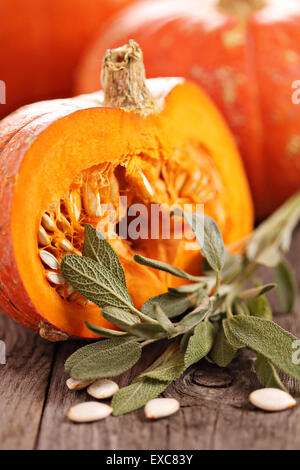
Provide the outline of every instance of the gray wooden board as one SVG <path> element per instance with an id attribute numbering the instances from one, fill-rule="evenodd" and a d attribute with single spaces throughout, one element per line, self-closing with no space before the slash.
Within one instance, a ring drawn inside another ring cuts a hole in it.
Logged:
<path id="1" fill-rule="evenodd" d="M 64 360 L 83 343 L 69 342 L 54 345 L 46 342 L 24 328 L 0 315 L 0 339 L 5 339 L 7 346 L 7 365 L 0 365 L 0 449 L 106 449 L 110 450 L 125 449 L 260 449 L 300 449 L 300 406 L 281 413 L 266 413 L 255 409 L 248 401 L 248 394 L 259 386 L 253 370 L 254 354 L 243 350 L 228 368 L 220 369 L 203 361 L 190 368 L 187 373 L 168 388 L 163 395 L 178 398 L 182 406 L 177 414 L 169 418 L 154 422 L 145 421 L 143 410 L 119 417 L 109 417 L 105 421 L 89 424 L 74 424 L 68 421 L 66 414 L 70 406 L 89 399 L 85 391 L 71 392 L 65 386 Z M 153 347 L 148 347 L 142 359 L 131 372 L 124 374 L 117 379 L 121 386 L 130 383 L 134 375 L 147 366 L 158 355 L 163 343 Z M 276 319 L 280 325 L 300 337 L 300 305 L 298 301 L 293 315 L 276 314 Z M 299 287 L 300 273 L 300 227 L 293 238 L 292 250 L 289 256 L 296 273 Z M 293 395 L 300 400 L 300 384 L 291 379 L 284 377 L 285 382 Z M 270 280 L 264 271 L 263 278 Z"/>

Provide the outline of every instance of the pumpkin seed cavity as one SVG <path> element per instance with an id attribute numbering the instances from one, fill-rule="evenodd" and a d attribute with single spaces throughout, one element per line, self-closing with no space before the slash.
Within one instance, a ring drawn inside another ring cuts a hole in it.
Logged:
<path id="1" fill-rule="evenodd" d="M 190 145 L 181 151 L 176 150 L 173 158 L 166 160 L 162 158 L 158 160 L 143 154 L 133 157 L 129 157 L 120 164 L 106 162 L 83 171 L 75 178 L 67 194 L 56 203 L 52 204 L 42 215 L 37 237 L 39 256 L 45 270 L 45 278 L 63 299 L 85 307 L 90 303 L 77 293 L 72 288 L 64 279 L 60 271 L 60 264 L 63 257 L 68 253 L 80 254 L 83 246 L 85 224 L 91 224 L 101 231 L 114 230 L 126 215 L 128 207 L 134 203 L 142 203 L 146 205 L 153 203 L 166 205 L 170 208 L 177 205 L 206 203 L 206 209 L 212 200 L 215 207 L 219 207 L 218 222 L 220 227 L 224 226 L 226 213 L 221 196 L 223 186 L 214 163 L 207 150 Z M 128 253 L 138 250 L 134 240 L 125 240 L 116 235 L 118 247 Z M 120 196 L 127 196 L 126 205 L 120 201 Z"/>

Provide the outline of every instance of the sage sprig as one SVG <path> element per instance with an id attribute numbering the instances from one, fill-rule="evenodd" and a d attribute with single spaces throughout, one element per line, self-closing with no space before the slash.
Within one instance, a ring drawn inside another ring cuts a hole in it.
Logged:
<path id="1" fill-rule="evenodd" d="M 285 389 L 278 374 L 279 369 L 300 381 L 300 365 L 292 363 L 293 345 L 296 338 L 273 322 L 271 307 L 265 295 L 270 290 L 275 288 L 283 311 L 290 312 L 294 304 L 297 290 L 293 274 L 283 256 L 290 244 L 292 231 L 300 217 L 300 193 L 293 197 L 243 241 L 239 254 L 233 256 L 224 246 L 220 230 L 212 219 L 202 214 L 188 214 L 178 209 L 172 215 L 184 217 L 191 227 L 199 243 L 204 259 L 202 276 L 193 276 L 178 268 L 137 254 L 134 258 L 137 263 L 163 271 L 189 282 L 150 299 L 139 310 L 134 306 L 126 286 L 125 275 L 117 255 L 103 236 L 92 225 L 87 225 L 82 256 L 66 255 L 60 267 L 65 278 L 77 292 L 103 309 L 102 316 L 122 331 L 110 329 L 87 323 L 87 327 L 99 336 L 108 338 L 79 349 L 66 362 L 66 370 L 74 379 L 85 380 L 119 375 L 132 367 L 140 358 L 144 347 L 162 339 L 166 340 L 167 346 L 161 355 L 128 386 L 118 391 L 112 401 L 115 416 L 137 409 L 161 393 L 189 367 L 205 357 L 220 367 L 227 367 L 242 348 L 249 348 L 257 354 L 255 369 L 258 379 L 263 385 Z M 273 270 L 275 284 L 260 284 L 255 271 L 262 264 Z M 204 234 L 199 233 L 199 219 L 203 222 Z"/>

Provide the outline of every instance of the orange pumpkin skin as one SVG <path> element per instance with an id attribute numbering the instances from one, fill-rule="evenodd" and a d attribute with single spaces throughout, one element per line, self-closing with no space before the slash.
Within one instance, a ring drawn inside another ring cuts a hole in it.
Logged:
<path id="1" fill-rule="evenodd" d="M 233 139 L 221 116 L 207 96 L 194 84 L 178 79 L 154 79 L 147 82 L 154 95 L 161 100 L 162 108 L 158 113 L 144 117 L 141 113 L 103 106 L 101 92 L 66 100 L 47 101 L 27 106 L 0 121 L 0 311 L 49 339 L 66 339 L 69 335 L 73 337 L 95 337 L 84 325 L 85 319 L 97 325 L 113 327 L 101 317 L 101 310 L 94 305 L 84 306 L 62 299 L 45 278 L 45 269 L 40 260 L 37 236 L 43 213 L 56 201 L 65 197 L 78 174 L 104 162 L 137 166 L 138 171 L 147 161 L 153 162 L 144 171 L 150 171 L 149 179 L 154 188 L 154 198 L 160 199 L 165 193 L 155 187 L 156 179 L 151 180 L 151 170 L 156 164 L 181 166 L 193 175 L 198 167 L 202 171 L 203 191 L 210 190 L 212 195 L 205 204 L 205 211 L 219 222 L 225 242 L 229 244 L 247 235 L 253 227 L 253 218 L 251 197 L 241 161 Z M 150 297 L 166 291 L 168 286 L 177 282 L 168 275 L 137 264 L 133 261 L 133 252 L 125 241 L 111 242 L 119 256 L 124 268 L 128 289 L 136 306 L 140 307 Z M 136 244 L 134 251 L 175 264 L 199 274 L 201 267 L 201 254 L 185 241 L 152 240 Z M 130 174 L 128 185 L 131 191 L 138 191 L 140 182 L 137 171 Z M 196 153 L 193 167 L 186 153 Z"/>
<path id="2" fill-rule="evenodd" d="M 130 4 L 134 0 L 8 0 L 0 0 L 0 16 L 1 20 L 0 37 L 1 50 L 0 59 L 0 79 L 6 83 L 6 104 L 0 104 L 0 119 L 22 105 L 38 100 L 70 96 L 72 89 L 74 69 L 87 42 L 93 38 L 100 26 L 112 15 L 125 6 Z"/>
<path id="3" fill-rule="evenodd" d="M 173 74 L 186 77 L 199 83 L 213 99 L 226 118 L 240 148 L 253 194 L 257 217 L 262 218 L 269 214 L 300 187 L 300 106 L 292 103 L 292 82 L 300 78 L 300 5 L 298 0 L 283 2 L 279 0 L 236 1 L 232 0 L 188 0 L 184 2 L 177 0 L 160 0 L 156 2 L 146 1 L 128 8 L 108 24 L 105 30 L 82 59 L 77 78 L 76 92 L 90 92 L 96 90 L 99 73 L 99 59 L 106 48 L 117 46 L 132 37 L 139 42 L 144 52 L 146 70 L 149 76 L 166 76 Z"/>

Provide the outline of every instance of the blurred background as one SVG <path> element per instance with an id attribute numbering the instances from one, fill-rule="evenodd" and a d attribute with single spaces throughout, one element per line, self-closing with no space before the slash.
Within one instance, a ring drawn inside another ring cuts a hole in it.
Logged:
<path id="1" fill-rule="evenodd" d="M 106 49 L 124 44 L 129 39 L 135 39 L 143 49 L 147 76 L 185 76 L 201 85 L 217 105 L 231 129 L 242 155 L 252 189 L 258 219 L 266 216 L 300 187 L 300 107 L 293 99 L 293 83 L 300 78 L 300 0 L 140 0 L 0 0 L 0 79 L 6 83 L 6 104 L 0 104 L 0 119 L 24 104 L 40 100 L 65 97 L 94 91 L 100 89 L 100 71 L 103 54 Z"/>

